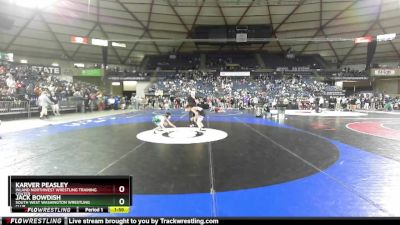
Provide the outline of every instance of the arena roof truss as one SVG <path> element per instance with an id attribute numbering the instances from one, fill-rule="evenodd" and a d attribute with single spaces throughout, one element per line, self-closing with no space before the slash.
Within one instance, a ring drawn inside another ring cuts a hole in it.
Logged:
<path id="1" fill-rule="evenodd" d="M 368 35 L 374 36 L 387 33 L 400 33 L 400 0 L 50 0 L 53 3 L 41 8 L 31 8 L 18 4 L 19 0 L 0 0 L 1 8 L 0 19 L 7 19 L 13 21 L 12 26 L 0 22 L 0 51 L 9 51 L 19 55 L 78 61 L 100 62 L 102 58 L 101 48 L 97 46 L 70 43 L 71 36 L 86 36 L 126 43 L 126 48 L 109 47 L 109 64 L 128 64 L 134 62 L 140 62 L 145 54 L 160 54 L 172 52 L 221 51 L 228 51 L 232 50 L 281 52 L 291 48 L 299 53 L 310 54 L 320 54 L 329 62 L 350 63 L 365 63 L 367 51 L 367 44 L 355 44 L 352 39 Z M 269 43 L 233 46 L 225 45 L 196 45 L 193 39 L 193 28 L 197 25 L 249 25 L 252 24 L 272 24 L 273 33 Z M 375 61 L 398 61 L 400 57 L 400 40 L 396 39 L 392 41 L 379 42 L 375 54 Z"/>

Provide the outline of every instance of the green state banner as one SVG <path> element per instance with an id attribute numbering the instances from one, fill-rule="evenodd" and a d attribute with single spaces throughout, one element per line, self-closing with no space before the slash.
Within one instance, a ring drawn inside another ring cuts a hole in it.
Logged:
<path id="1" fill-rule="evenodd" d="M 101 69 L 82 69 L 80 73 L 80 76 L 87 76 L 100 77 L 104 75 L 103 70 Z"/>

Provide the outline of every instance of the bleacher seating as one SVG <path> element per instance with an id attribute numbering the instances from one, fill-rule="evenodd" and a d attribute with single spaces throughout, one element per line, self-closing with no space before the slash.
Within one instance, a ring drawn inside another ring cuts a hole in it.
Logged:
<path id="1" fill-rule="evenodd" d="M 200 63 L 200 58 L 199 54 L 173 54 L 169 55 L 149 55 L 145 57 L 149 57 L 146 67 L 147 70 L 190 70 L 199 69 Z M 170 57 L 173 56 L 175 57 Z"/>

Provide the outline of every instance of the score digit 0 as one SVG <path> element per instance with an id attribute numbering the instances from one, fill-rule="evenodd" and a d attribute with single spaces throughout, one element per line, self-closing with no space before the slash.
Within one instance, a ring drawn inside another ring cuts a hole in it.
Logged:
<path id="1" fill-rule="evenodd" d="M 118 187 L 118 193 L 123 194 L 123 198 L 121 195 L 118 199 L 118 205 L 123 206 L 127 204 L 128 204 L 129 200 L 129 196 L 125 196 L 125 192 L 127 191 L 125 185 L 121 185 L 119 186 Z"/>

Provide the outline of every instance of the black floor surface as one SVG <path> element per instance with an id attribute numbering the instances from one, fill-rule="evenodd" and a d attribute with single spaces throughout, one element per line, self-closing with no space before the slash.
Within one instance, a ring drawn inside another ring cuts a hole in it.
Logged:
<path id="1" fill-rule="evenodd" d="M 363 120 L 384 121 L 390 128 L 399 129 L 400 117 L 392 116 L 371 115 L 362 118 L 287 116 L 285 124 L 306 131 L 305 132 L 269 126 L 236 122 L 209 122 L 210 127 L 227 132 L 229 136 L 223 140 L 211 143 L 180 145 L 171 145 L 147 143 L 136 139 L 136 135 L 140 132 L 154 128 L 151 122 L 97 127 L 53 134 L 44 132 L 38 138 L 15 143 L 15 138 L 10 140 L 2 140 L 2 156 L 9 160 L 0 168 L 14 175 L 50 175 L 54 174 L 87 175 L 97 174 L 104 175 L 133 175 L 133 191 L 138 194 L 208 193 L 212 189 L 217 192 L 252 188 L 281 183 L 305 177 L 317 173 L 335 163 L 339 156 L 339 152 L 334 145 L 322 137 L 326 137 L 399 161 L 400 141 L 385 139 L 355 132 L 344 127 L 347 123 Z M 252 116 L 231 116 L 230 119 L 239 121 L 243 118 L 252 119 Z M 176 122 L 177 126 L 187 126 L 186 122 Z"/>

